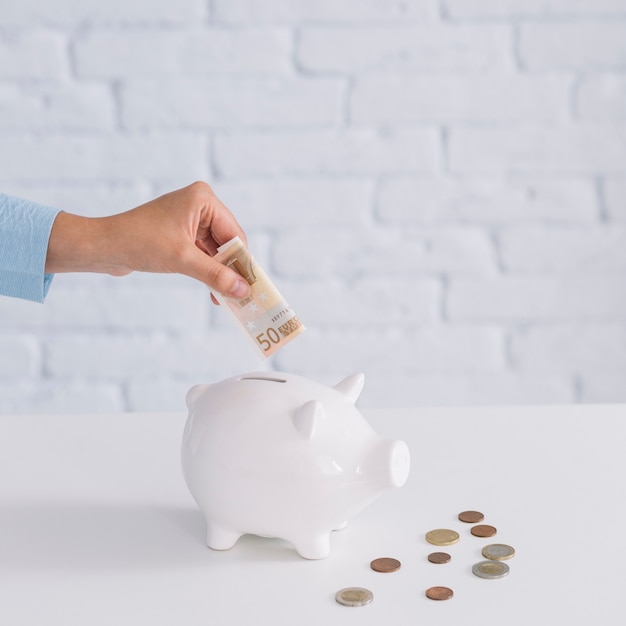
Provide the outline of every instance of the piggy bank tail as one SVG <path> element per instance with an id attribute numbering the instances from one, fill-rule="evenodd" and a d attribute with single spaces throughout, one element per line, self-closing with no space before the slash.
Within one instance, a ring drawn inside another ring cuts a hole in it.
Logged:
<path id="1" fill-rule="evenodd" d="M 196 385 L 189 389 L 186 396 L 186 404 L 189 410 L 193 407 L 198 399 L 209 386 L 205 384 Z"/>

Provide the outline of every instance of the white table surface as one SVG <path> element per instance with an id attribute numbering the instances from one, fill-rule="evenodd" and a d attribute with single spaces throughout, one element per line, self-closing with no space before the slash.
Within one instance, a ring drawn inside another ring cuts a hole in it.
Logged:
<path id="1" fill-rule="evenodd" d="M 172 413 L 0 416 L 0 623 L 8 625 L 207 625 L 211 624 L 342 625 L 553 624 L 626 625 L 626 406 L 577 406 L 419 409 L 362 411 L 380 435 L 407 440 L 412 454 L 412 473 L 404 488 L 385 494 L 331 537 L 331 557 L 320 561 L 303 561 L 285 541 L 245 536 L 228 552 L 213 552 L 204 545 L 204 522 L 181 477 L 178 449 L 186 416 Z M 509 576 L 499 580 L 482 580 L 470 573 L 483 545 L 498 541 L 516 547 Z M 456 516 L 465 509 L 480 509 L 499 532 L 494 539 L 476 539 Z M 365 586 L 375 594 L 372 605 L 355 608 L 342 607 L 334 601 L 335 591 L 348 586 Z M 435 548 L 424 541 L 426 531 L 444 526 L 461 532 L 461 542 L 448 548 Z M 402 567 L 397 573 L 379 574 L 369 568 L 370 560 L 384 555 L 401 559 Z M 427 600 L 424 591 L 432 585 L 450 586 L 456 595 L 447 602 Z M 444 566 L 426 562 L 428 552 L 448 550 L 453 560 Z"/>

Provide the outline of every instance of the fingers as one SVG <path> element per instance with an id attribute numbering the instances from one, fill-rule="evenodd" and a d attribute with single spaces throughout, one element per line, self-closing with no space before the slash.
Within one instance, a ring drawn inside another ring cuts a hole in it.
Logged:
<path id="1" fill-rule="evenodd" d="M 238 273 L 216 261 L 197 247 L 192 247 L 181 267 L 180 272 L 191 277 L 203 282 L 212 289 L 227 297 L 242 298 L 248 294 L 249 290 L 249 286 L 246 280 L 241 277 Z"/>
<path id="2" fill-rule="evenodd" d="M 198 237 L 204 247 L 210 255 L 214 255 L 218 247 L 237 236 L 247 245 L 247 241 L 245 233 L 233 215 L 215 194 L 210 186 L 203 182 L 195 182 L 183 191 L 192 195 L 188 206 L 195 208 L 206 207 L 207 211 L 202 213 L 199 226 Z"/>

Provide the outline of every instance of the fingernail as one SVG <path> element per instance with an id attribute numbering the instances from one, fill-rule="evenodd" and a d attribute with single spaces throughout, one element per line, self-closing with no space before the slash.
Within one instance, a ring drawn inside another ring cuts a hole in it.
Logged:
<path id="1" fill-rule="evenodd" d="M 237 298 L 242 298 L 247 295 L 249 288 L 248 283 L 243 280 L 237 280 L 230 292 L 230 296 Z"/>

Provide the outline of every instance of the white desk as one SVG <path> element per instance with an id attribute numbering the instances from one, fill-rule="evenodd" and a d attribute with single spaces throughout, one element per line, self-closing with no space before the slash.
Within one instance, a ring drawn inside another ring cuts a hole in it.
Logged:
<path id="1" fill-rule="evenodd" d="M 381 435 L 406 439 L 412 454 L 412 475 L 403 489 L 387 493 L 331 538 L 331 557 L 321 561 L 303 561 L 285 541 L 245 536 L 227 553 L 205 548 L 203 520 L 184 484 L 179 465 L 179 445 L 185 418 L 182 414 L 137 414 L 0 417 L 0 623 L 10 625 L 245 625 L 269 622 L 276 625 L 414 625 L 419 624 L 626 625 L 626 406 L 555 407 L 423 409 L 363 412 Z M 484 581 L 471 574 L 471 565 L 481 559 L 480 549 L 489 542 L 509 543 L 517 549 L 508 578 Z M 446 549 L 453 561 L 445 565 L 428 564 L 426 554 L 439 549 L 425 543 L 424 532 L 441 526 L 459 530 L 462 541 Z M 499 531 L 494 539 L 477 539 L 455 516 L 464 509 L 480 509 Z M 350 609 L 334 602 L 335 591 L 347 586 L 365 586 L 374 592 L 373 604 Z M 403 567 L 394 574 L 371 572 L 369 561 L 382 555 L 400 558 Z M 447 602 L 427 600 L 425 589 L 436 584 L 452 587 L 456 595 Z"/>

